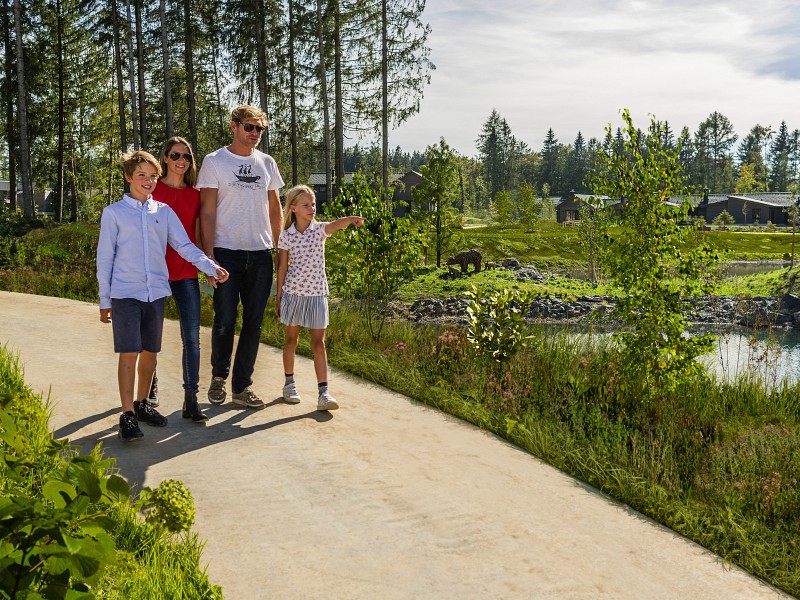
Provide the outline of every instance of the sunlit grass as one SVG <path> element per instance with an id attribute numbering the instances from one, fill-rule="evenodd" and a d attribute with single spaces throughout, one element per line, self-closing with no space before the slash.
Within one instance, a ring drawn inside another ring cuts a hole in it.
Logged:
<path id="1" fill-rule="evenodd" d="M 162 600 L 166 598 L 222 599 L 220 587 L 211 584 L 200 562 L 203 543 L 193 534 L 170 535 L 165 529 L 144 522 L 132 504 L 124 504 L 111 516 L 115 520 L 116 564 L 106 567 L 96 593 L 98 598 L 127 600 L 136 599 Z M 62 466 L 65 456 L 46 457 L 47 453 L 37 453 L 35 449 L 44 446 L 51 437 L 46 401 L 31 392 L 24 382 L 24 375 L 18 360 L 4 346 L 0 351 L 0 407 L 14 418 L 28 448 L 32 449 L 32 456 L 40 456 L 39 460 L 28 468 L 24 480 L 18 481 L 4 476 L 0 476 L 0 497 L 8 495 L 11 491 L 42 499 L 42 483 L 50 472 Z M 77 451 L 72 448 L 67 450 L 67 455 Z M 93 452 L 99 457 L 101 451 L 96 448 Z"/>

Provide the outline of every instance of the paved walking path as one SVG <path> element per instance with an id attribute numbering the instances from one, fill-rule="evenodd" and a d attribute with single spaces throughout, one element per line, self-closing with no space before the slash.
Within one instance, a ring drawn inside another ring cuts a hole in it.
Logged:
<path id="1" fill-rule="evenodd" d="M 329 414 L 315 412 L 313 365 L 299 357 L 296 370 L 303 403 L 291 406 L 280 401 L 282 370 L 279 350 L 262 345 L 253 386 L 269 404 L 264 411 L 237 410 L 227 403 L 217 407 L 204 402 L 209 376 L 210 331 L 201 331 L 201 393 L 209 422 L 206 428 L 181 419 L 180 335 L 175 321 L 165 323 L 164 347 L 159 359 L 160 409 L 171 421 L 163 430 L 143 425 L 145 440 L 124 446 L 116 437 L 119 409 L 111 327 L 100 323 L 96 304 L 0 292 L 0 342 L 21 357 L 27 383 L 53 400 L 52 426 L 57 437 L 67 437 L 87 449 L 100 442 L 130 482 L 153 486 L 167 478 L 180 478 L 192 489 L 197 509 L 196 532 L 208 542 L 203 555 L 212 581 L 221 585 L 227 600 L 319 598 L 332 599 L 610 598 L 617 599 L 751 599 L 783 597 L 780 593 L 738 569 L 726 566 L 718 557 L 492 435 L 394 393 L 333 370 L 330 387 L 342 408 Z"/>

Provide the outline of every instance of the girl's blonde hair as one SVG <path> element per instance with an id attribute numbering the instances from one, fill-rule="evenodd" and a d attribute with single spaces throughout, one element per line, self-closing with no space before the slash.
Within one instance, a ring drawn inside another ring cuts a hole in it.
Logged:
<path id="1" fill-rule="evenodd" d="M 285 202 L 283 218 L 283 229 L 286 230 L 290 227 L 295 220 L 295 216 L 290 207 L 297 204 L 302 196 L 307 195 L 311 197 L 314 201 L 316 200 L 315 193 L 308 185 L 296 185 L 287 191 L 285 197 Z"/>

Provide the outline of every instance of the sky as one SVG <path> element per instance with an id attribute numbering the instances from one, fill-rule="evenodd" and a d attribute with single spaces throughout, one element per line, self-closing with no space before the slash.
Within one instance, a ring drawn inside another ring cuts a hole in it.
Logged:
<path id="1" fill-rule="evenodd" d="M 420 112 L 389 133 L 389 145 L 406 151 L 423 150 L 441 138 L 462 155 L 477 156 L 476 141 L 493 108 L 508 122 L 514 136 L 537 152 L 551 127 L 560 143 L 571 144 L 580 130 L 585 139 L 603 136 L 605 125 L 622 126 L 621 110 L 630 109 L 635 125 L 645 129 L 651 116 L 668 121 L 677 134 L 686 125 L 692 133 L 715 110 L 728 117 L 741 140 L 756 123 L 776 129 L 784 119 L 790 131 L 800 127 L 800 2 L 796 0 L 658 0 L 428 0 L 422 19 L 431 26 L 429 43 L 434 70 L 421 102 Z"/>

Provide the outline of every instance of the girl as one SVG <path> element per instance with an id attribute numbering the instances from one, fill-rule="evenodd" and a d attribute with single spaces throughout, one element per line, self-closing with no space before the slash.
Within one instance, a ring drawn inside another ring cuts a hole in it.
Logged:
<path id="1" fill-rule="evenodd" d="M 358 216 L 343 217 L 332 222 L 319 222 L 315 220 L 316 207 L 314 190 L 304 185 L 297 185 L 286 193 L 283 224 L 283 230 L 278 242 L 276 313 L 282 323 L 286 325 L 286 335 L 283 353 L 283 362 L 286 379 L 282 396 L 287 403 L 298 404 L 300 399 L 293 376 L 295 351 L 297 346 L 300 326 L 309 328 L 316 376 L 318 384 L 318 410 L 325 411 L 337 409 L 339 403 L 328 393 L 325 333 L 328 323 L 328 287 L 325 269 L 324 248 L 326 238 L 349 225 L 362 226 L 365 220 Z"/>
<path id="2" fill-rule="evenodd" d="M 200 293 L 196 268 L 178 255 L 172 248 L 168 246 L 166 256 L 169 275 L 169 284 L 179 313 L 181 337 L 183 344 L 183 378 L 184 398 L 182 417 L 204 425 L 208 417 L 201 412 L 197 399 L 200 357 L 199 344 L 200 314 Z M 159 158 L 163 174 L 152 194 L 153 198 L 170 206 L 179 217 L 192 243 L 203 247 L 198 241 L 200 200 L 199 190 L 194 187 L 197 179 L 197 170 L 191 145 L 183 137 L 171 137 L 164 145 Z"/>

